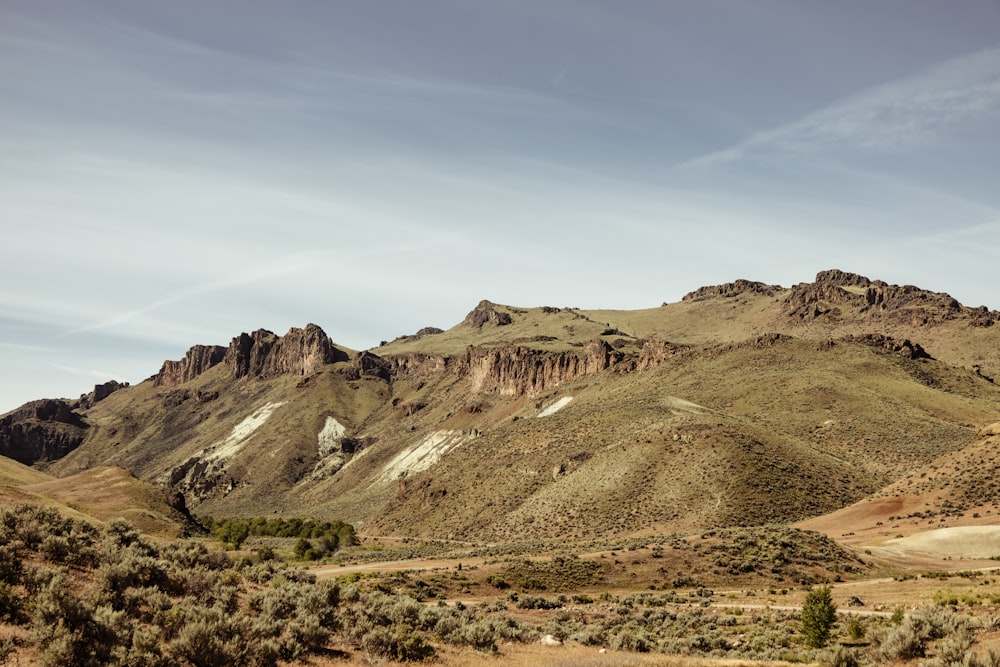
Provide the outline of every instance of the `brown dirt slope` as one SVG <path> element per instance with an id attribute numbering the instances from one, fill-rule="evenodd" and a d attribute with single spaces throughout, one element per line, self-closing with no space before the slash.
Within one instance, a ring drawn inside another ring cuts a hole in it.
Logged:
<path id="1" fill-rule="evenodd" d="M 833 513 L 803 522 L 802 527 L 820 531 L 847 541 L 872 543 L 943 528 L 995 526 L 1000 520 L 1000 421 L 981 428 L 973 440 L 964 447 L 939 457 L 867 498 Z"/>

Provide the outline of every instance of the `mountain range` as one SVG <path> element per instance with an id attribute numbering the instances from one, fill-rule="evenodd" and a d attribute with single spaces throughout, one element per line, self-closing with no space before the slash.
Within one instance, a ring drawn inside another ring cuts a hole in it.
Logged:
<path id="1" fill-rule="evenodd" d="M 237 335 L 227 346 L 197 345 L 138 384 L 105 383 L 77 399 L 42 399 L 0 416 L 0 494 L 13 498 L 28 494 L 89 512 L 101 502 L 73 500 L 72 488 L 132 487 L 149 515 L 184 523 L 184 512 L 215 516 L 313 516 L 348 520 L 366 534 L 493 542 L 648 533 L 814 520 L 840 510 L 874 530 L 902 511 L 975 523 L 992 514 L 999 490 L 991 481 L 993 425 L 1000 417 L 1000 312 L 962 305 L 948 295 L 831 269 L 790 288 L 745 280 L 697 289 L 676 303 L 632 311 L 547 306 L 524 308 L 483 301 L 448 331 L 430 327 L 361 352 L 338 345 L 313 323 L 280 335 L 264 330 Z"/>

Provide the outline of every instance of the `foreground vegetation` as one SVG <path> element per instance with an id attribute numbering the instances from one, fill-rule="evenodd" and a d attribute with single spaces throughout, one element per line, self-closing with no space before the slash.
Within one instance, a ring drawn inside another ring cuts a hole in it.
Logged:
<path id="1" fill-rule="evenodd" d="M 827 587 L 812 588 L 804 612 L 794 607 L 727 605 L 728 597 L 703 586 L 682 585 L 619 595 L 581 592 L 601 582 L 601 569 L 591 560 L 563 556 L 547 561 L 527 561 L 481 578 L 494 597 L 473 602 L 450 599 L 451 591 L 433 590 L 408 573 L 319 580 L 305 570 L 272 560 L 244 557 L 234 560 L 199 541 L 150 542 L 119 518 L 100 526 L 62 516 L 52 509 L 23 505 L 0 512 L 0 660 L 14 656 L 19 664 L 60 665 L 210 666 L 233 665 L 266 666 L 300 662 L 310 657 L 410 661 L 432 660 L 445 648 L 491 656 L 514 644 L 540 641 L 639 653 L 853 665 L 919 660 L 931 666 L 1000 666 L 1000 656 L 988 652 L 977 658 L 971 651 L 981 632 L 994 629 L 995 622 L 962 614 L 946 595 L 939 604 L 890 617 L 835 615 Z M 468 567 L 449 573 L 461 585 L 470 581 Z M 727 534 L 745 553 L 750 551 L 745 537 Z M 307 539 L 287 527 L 285 539 Z M 346 538 L 354 531 L 331 524 Z M 712 558 L 718 559 L 722 547 L 713 547 Z"/>

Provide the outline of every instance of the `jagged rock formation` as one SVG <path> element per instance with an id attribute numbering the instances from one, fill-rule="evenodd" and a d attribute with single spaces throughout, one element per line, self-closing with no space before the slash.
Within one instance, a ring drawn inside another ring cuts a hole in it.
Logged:
<path id="1" fill-rule="evenodd" d="M 504 395 L 533 395 L 577 377 L 594 374 L 612 367 L 623 359 L 624 355 L 600 339 L 587 344 L 580 352 L 550 352 L 535 350 L 519 346 L 506 346 L 502 348 L 469 347 L 461 364 L 462 371 L 470 378 L 473 391 L 479 393 L 498 393 Z"/>
<path id="2" fill-rule="evenodd" d="M 87 409 L 106 398 L 116 391 L 129 387 L 129 382 L 120 383 L 114 380 L 101 384 L 95 385 L 93 391 L 88 394 L 81 395 L 78 406 L 82 409 Z"/>
<path id="3" fill-rule="evenodd" d="M 192 347 L 181 361 L 165 361 L 159 372 L 153 379 L 156 386 L 175 387 L 193 379 L 220 363 L 225 363 L 233 380 L 247 376 L 263 378 L 286 374 L 309 375 L 316 372 L 322 365 L 348 360 L 348 354 L 336 347 L 319 326 L 310 323 L 303 329 L 293 328 L 283 337 L 264 329 L 255 330 L 252 334 L 243 333 L 232 339 L 229 347 L 197 345 Z"/>
<path id="4" fill-rule="evenodd" d="M 497 305 L 487 300 L 482 300 L 473 310 L 468 313 L 462 323 L 478 329 L 487 324 L 498 326 L 503 326 L 511 324 L 513 320 L 509 313 L 497 310 Z"/>
<path id="5" fill-rule="evenodd" d="M 64 456 L 78 447 L 84 440 L 88 426 L 85 420 L 63 400 L 44 399 L 27 403 L 0 420 L 0 454 L 27 465 L 42 461 L 52 461 Z"/>
<path id="6" fill-rule="evenodd" d="M 745 293 L 758 294 L 768 296 L 773 296 L 784 289 L 779 285 L 769 285 L 761 282 L 740 279 L 736 281 L 715 286 L 708 286 L 702 287 L 685 295 L 681 300 L 686 302 L 693 301 L 699 301 L 712 298 L 726 298 L 738 296 Z"/>
<path id="7" fill-rule="evenodd" d="M 283 338 L 262 328 L 250 334 L 244 333 L 233 339 L 223 359 L 234 379 L 248 376 L 262 378 L 288 374 L 309 375 L 316 372 L 324 365 L 349 360 L 347 353 L 335 347 L 322 329 L 314 324 L 308 324 L 304 329 L 292 328 Z"/>
<path id="8" fill-rule="evenodd" d="M 216 365 L 222 362 L 226 353 L 226 347 L 216 346 L 195 345 L 189 349 L 181 361 L 164 361 L 159 373 L 154 378 L 155 386 L 174 387 L 183 384 L 195 378 Z"/>
<path id="9" fill-rule="evenodd" d="M 900 286 L 888 284 L 882 281 L 872 281 L 863 276 L 838 270 L 831 270 L 818 273 L 813 283 L 801 283 L 791 288 L 785 303 L 785 309 L 788 315 L 802 320 L 835 319 L 852 315 L 852 310 L 871 319 L 889 317 L 917 326 L 954 318 L 963 314 L 963 306 L 948 294 L 927 291 L 911 285 Z"/>

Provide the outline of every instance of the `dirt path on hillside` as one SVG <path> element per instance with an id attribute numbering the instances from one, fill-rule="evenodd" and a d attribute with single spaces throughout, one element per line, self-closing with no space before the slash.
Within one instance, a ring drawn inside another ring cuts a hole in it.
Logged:
<path id="1" fill-rule="evenodd" d="M 421 559 L 389 561 L 343 565 L 329 565 L 313 568 L 309 570 L 319 578 L 326 578 L 343 576 L 348 574 L 359 573 L 410 571 L 419 571 L 449 569 L 457 569 L 458 567 L 479 566 L 484 562 L 482 558 L 475 558 L 460 561 L 453 559 Z"/>

